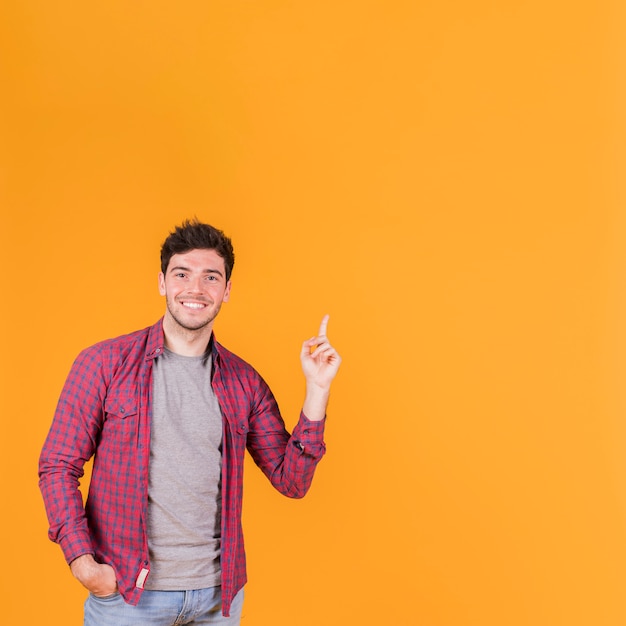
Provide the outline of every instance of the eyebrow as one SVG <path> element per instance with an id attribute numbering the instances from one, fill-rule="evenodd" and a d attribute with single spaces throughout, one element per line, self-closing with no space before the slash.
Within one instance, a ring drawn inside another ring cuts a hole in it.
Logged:
<path id="1" fill-rule="evenodd" d="M 170 274 L 171 272 L 180 271 L 190 272 L 193 271 L 189 268 L 182 266 L 177 266 L 170 268 Z M 208 274 L 216 274 L 220 276 L 224 276 L 220 270 L 214 269 L 209 269 L 211 268 L 203 270 L 203 273 Z"/>

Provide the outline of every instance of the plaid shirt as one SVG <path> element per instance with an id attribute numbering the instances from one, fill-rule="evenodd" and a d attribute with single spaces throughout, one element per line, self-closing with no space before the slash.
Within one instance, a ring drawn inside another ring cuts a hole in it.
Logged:
<path id="1" fill-rule="evenodd" d="M 115 569 L 120 593 L 129 604 L 137 604 L 150 569 L 146 525 L 153 361 L 164 350 L 162 320 L 149 328 L 99 343 L 85 350 L 77 357 L 64 386 L 51 428 L 42 451 L 39 464 L 40 485 L 50 525 L 49 537 L 60 545 L 68 563 L 83 554 L 93 554 L 98 562 L 110 564 Z M 241 523 L 244 455 L 246 449 L 277 490 L 287 496 L 297 498 L 304 496 L 311 483 L 315 468 L 325 451 L 323 439 L 324 422 L 310 422 L 303 413 L 291 437 L 286 430 L 275 400 L 268 386 L 252 367 L 212 339 L 212 384 L 223 414 L 221 558 L 223 613 L 228 616 L 231 600 L 247 581 L 243 536 Z M 85 464 L 93 455 L 94 460 L 88 498 L 84 508 L 78 485 Z"/>

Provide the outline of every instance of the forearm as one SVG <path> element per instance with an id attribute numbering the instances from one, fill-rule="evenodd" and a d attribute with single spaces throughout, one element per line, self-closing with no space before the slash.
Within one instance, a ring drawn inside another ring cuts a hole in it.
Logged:
<path id="1" fill-rule="evenodd" d="M 263 384 L 259 391 L 255 412 L 250 416 L 249 423 L 250 430 L 247 435 L 247 447 L 256 464 L 261 468 L 276 489 L 284 495 L 295 498 L 303 497 L 310 486 L 316 465 L 325 453 L 325 447 L 323 438 L 325 425 L 324 415 L 325 401 L 313 393 L 307 406 L 320 419 L 310 420 L 303 410 L 292 434 L 287 431 L 275 401 L 268 387 Z"/>
<path id="2" fill-rule="evenodd" d="M 78 488 L 79 478 L 74 470 L 62 462 L 54 460 L 56 455 L 49 456 L 45 448 L 40 459 L 40 479 L 39 483 L 49 523 L 49 538 L 60 546 L 68 563 L 80 555 L 93 552 L 91 539 L 83 505 L 82 496 Z"/>
<path id="3" fill-rule="evenodd" d="M 302 410 L 305 416 L 311 421 L 319 421 L 324 419 L 329 398 L 330 388 L 323 388 L 311 383 L 307 383 L 305 397 Z"/>

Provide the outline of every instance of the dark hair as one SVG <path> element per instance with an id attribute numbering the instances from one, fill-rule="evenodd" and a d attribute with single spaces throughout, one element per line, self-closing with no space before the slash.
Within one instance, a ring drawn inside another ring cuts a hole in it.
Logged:
<path id="1" fill-rule="evenodd" d="M 200 222 L 195 218 L 191 220 L 185 220 L 181 226 L 177 226 L 168 236 L 161 247 L 161 270 L 165 274 L 171 257 L 175 254 L 182 254 L 197 249 L 212 249 L 223 258 L 225 266 L 226 280 L 230 279 L 234 264 L 234 253 L 231 241 L 222 231 L 210 225 Z"/>

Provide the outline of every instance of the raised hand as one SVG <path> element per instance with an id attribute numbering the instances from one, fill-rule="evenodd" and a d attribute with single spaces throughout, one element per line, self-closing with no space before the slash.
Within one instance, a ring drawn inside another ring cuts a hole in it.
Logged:
<path id="1" fill-rule="evenodd" d="M 327 330 L 329 315 L 325 315 L 320 325 L 318 335 L 311 338 L 303 342 L 301 353 L 301 362 L 303 371 L 308 385 L 314 385 L 322 389 L 328 390 L 332 381 L 336 375 L 342 360 L 340 356 L 335 349 L 330 343 L 327 337 Z"/>

